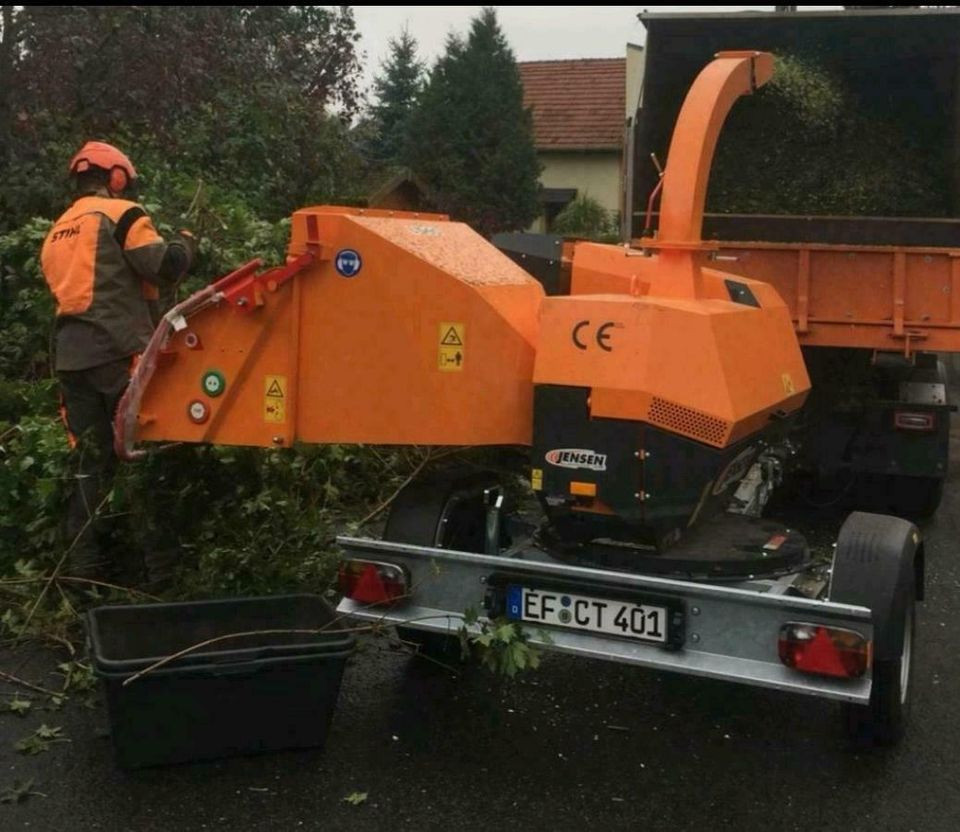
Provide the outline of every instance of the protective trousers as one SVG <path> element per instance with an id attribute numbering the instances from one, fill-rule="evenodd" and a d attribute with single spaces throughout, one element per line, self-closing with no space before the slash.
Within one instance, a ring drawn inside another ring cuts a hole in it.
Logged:
<path id="1" fill-rule="evenodd" d="M 98 539 L 107 531 L 103 518 L 108 512 L 102 503 L 111 489 L 118 461 L 113 449 L 113 420 L 120 400 L 129 382 L 131 359 L 126 358 L 84 370 L 58 372 L 63 400 L 65 422 L 75 444 L 74 463 L 74 479 L 63 526 L 67 546 L 72 546 L 66 570 L 74 576 L 89 577 L 103 573 L 107 564 Z"/>

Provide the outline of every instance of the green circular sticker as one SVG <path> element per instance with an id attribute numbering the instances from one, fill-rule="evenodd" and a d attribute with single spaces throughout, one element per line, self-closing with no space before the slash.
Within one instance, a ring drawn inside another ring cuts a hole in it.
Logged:
<path id="1" fill-rule="evenodd" d="M 226 387 L 226 381 L 224 375 L 217 370 L 210 370 L 203 375 L 201 384 L 204 393 L 211 397 L 218 397 L 223 393 Z"/>

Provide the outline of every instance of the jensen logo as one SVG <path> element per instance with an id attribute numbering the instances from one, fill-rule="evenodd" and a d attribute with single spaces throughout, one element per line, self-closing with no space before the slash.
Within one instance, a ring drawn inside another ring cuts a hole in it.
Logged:
<path id="1" fill-rule="evenodd" d="M 544 457 L 549 464 L 559 467 L 574 469 L 582 468 L 597 471 L 606 471 L 607 455 L 599 454 L 592 450 L 582 449 L 555 449 L 547 452 Z"/>

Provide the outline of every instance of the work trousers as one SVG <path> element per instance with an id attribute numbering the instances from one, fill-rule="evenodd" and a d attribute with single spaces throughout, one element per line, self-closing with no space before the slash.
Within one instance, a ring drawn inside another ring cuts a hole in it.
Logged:
<path id="1" fill-rule="evenodd" d="M 73 574 L 87 577 L 104 571 L 107 559 L 102 553 L 99 538 L 107 531 L 102 516 L 108 513 L 106 506 L 101 505 L 112 486 L 118 463 L 113 447 L 113 420 L 120 400 L 129 382 L 131 360 L 125 358 L 110 363 L 83 370 L 58 372 L 66 425 L 75 443 L 74 464 L 74 477 L 63 526 L 67 546 L 73 546 L 66 566 Z"/>

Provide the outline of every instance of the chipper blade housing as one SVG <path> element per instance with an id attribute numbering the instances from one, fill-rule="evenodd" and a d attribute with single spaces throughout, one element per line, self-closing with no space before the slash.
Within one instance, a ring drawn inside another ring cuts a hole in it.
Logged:
<path id="1" fill-rule="evenodd" d="M 318 206 L 294 213 L 288 261 L 303 269 L 292 279 L 277 281 L 270 273 L 221 286 L 198 312 L 168 316 L 171 330 L 157 351 L 152 379 L 141 385 L 137 438 L 266 446 L 324 442 L 453 445 L 529 445 L 532 425 L 532 378 L 538 311 L 543 295 L 541 285 L 465 225 L 440 216 Z"/>

